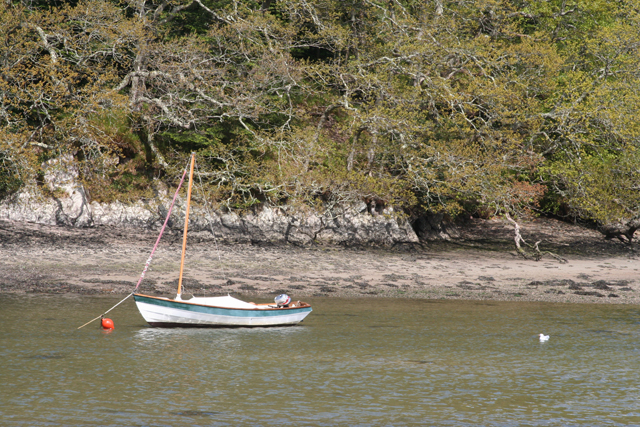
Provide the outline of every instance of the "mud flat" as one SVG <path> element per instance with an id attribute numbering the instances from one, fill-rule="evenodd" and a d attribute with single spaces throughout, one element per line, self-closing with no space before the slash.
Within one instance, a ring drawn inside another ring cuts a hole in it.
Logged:
<path id="1" fill-rule="evenodd" d="M 274 294 L 287 292 L 295 299 L 317 296 L 531 301 L 640 304 L 640 250 L 617 241 L 607 241 L 595 231 L 553 220 L 537 220 L 520 224 L 523 237 L 529 242 L 541 241 L 540 249 L 552 251 L 568 261 L 563 263 L 548 255 L 538 261 L 522 259 L 515 253 L 510 225 L 500 220 L 473 220 L 459 229 L 459 237 L 452 241 L 428 242 L 421 244 L 399 244 L 392 248 L 276 245 L 267 243 L 239 244 L 217 242 L 207 233 L 195 233 L 189 236 L 184 285 L 186 293 L 211 296 L 230 293 L 245 296 L 272 298 Z M 6 293 L 28 293 L 127 294 L 133 290 L 157 237 L 157 232 L 100 227 L 77 229 L 4 221 L 0 221 L 0 291 Z M 141 287 L 141 292 L 169 296 L 175 293 L 179 268 L 182 234 L 169 232 L 162 239 Z"/>

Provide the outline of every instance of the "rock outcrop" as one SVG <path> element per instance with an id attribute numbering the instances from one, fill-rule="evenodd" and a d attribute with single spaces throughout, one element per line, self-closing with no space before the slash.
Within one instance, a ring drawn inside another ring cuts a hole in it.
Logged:
<path id="1" fill-rule="evenodd" d="M 78 172 L 71 158 L 63 156 L 57 159 L 51 160 L 44 164 L 44 183 L 51 196 L 37 195 L 33 192 L 21 192 L 6 200 L 0 204 L 0 218 L 21 221 L 53 225 L 60 225 L 78 227 L 92 226 L 92 216 L 84 188 L 78 181 Z"/>
<path id="2" fill-rule="evenodd" d="M 264 206 L 254 212 L 242 214 L 211 211 L 201 206 L 193 205 L 190 215 L 190 231 L 208 233 L 226 242 L 276 242 L 303 245 L 315 242 L 352 245 L 361 244 L 392 245 L 400 243 L 418 243 L 419 239 L 408 219 L 388 208 L 381 214 L 372 215 L 364 204 L 351 206 L 324 212 L 317 212 L 286 207 L 274 207 Z M 117 202 L 107 204 L 94 202 L 88 203 L 82 187 L 74 184 L 73 179 L 57 174 L 55 178 L 48 181 L 54 196 L 45 198 L 22 193 L 0 203 L 0 219 L 43 224 L 77 227 L 92 227 L 96 226 L 157 229 L 163 224 L 172 198 L 160 195 L 154 200 L 129 204 Z M 183 228 L 185 205 L 184 200 L 176 200 L 168 226 L 175 229 Z"/>

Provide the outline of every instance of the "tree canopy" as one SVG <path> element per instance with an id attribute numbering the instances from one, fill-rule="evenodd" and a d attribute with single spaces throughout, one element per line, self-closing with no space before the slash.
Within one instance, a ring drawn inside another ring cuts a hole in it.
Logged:
<path id="1" fill-rule="evenodd" d="M 244 209 L 263 204 L 333 204 L 363 201 L 378 207 L 393 206 L 412 217 L 427 212 L 486 214 L 539 212 L 608 224 L 640 218 L 640 122 L 640 3 L 634 0 L 481 0 L 476 2 L 435 0 L 140 0 L 16 1 L 0 4 L 0 198 L 25 188 L 40 189 L 44 162 L 65 155 L 72 156 L 93 200 L 140 198 L 156 179 L 173 185 L 190 151 L 199 153 L 199 178 L 204 182 L 208 197 L 227 209 Z"/>

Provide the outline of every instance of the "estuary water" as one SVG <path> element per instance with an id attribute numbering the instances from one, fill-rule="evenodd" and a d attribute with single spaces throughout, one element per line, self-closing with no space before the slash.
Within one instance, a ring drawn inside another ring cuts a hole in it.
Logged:
<path id="1" fill-rule="evenodd" d="M 120 298 L 79 296 L 0 296 L 0 425 L 5 426 L 282 426 L 503 426 L 640 425 L 640 306 L 454 301 L 307 298 L 315 310 L 297 327 L 249 329 L 158 329 L 147 326 L 130 299 L 109 314 L 116 326 L 112 332 L 103 332 L 95 323 L 79 330 L 75 329 L 114 305 Z M 548 342 L 539 342 L 538 333 L 551 335 Z"/>

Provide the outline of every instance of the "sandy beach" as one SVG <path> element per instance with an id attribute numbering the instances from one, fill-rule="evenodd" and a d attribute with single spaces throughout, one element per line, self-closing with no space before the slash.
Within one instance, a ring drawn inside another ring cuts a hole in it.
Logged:
<path id="1" fill-rule="evenodd" d="M 275 294 L 286 292 L 296 300 L 317 296 L 531 301 L 640 304 L 640 251 L 618 241 L 607 241 L 596 231 L 554 220 L 537 220 L 521 223 L 521 232 L 527 242 L 541 241 L 540 247 L 566 259 L 566 264 L 548 255 L 538 261 L 522 259 L 515 251 L 512 228 L 505 221 L 475 219 L 459 229 L 459 237 L 447 242 L 428 242 L 421 245 L 399 244 L 392 248 L 315 246 L 302 247 L 270 244 L 233 244 L 215 241 L 208 233 L 190 233 L 185 269 L 185 294 L 208 295 L 232 294 L 253 300 L 272 299 Z M 100 228 L 76 229 L 0 221 L 0 291 L 7 293 L 28 293 L 127 294 L 134 289 L 157 238 L 157 231 Z M 162 239 L 139 290 L 145 293 L 170 296 L 176 292 L 182 237 L 180 232 L 168 232 Z"/>

